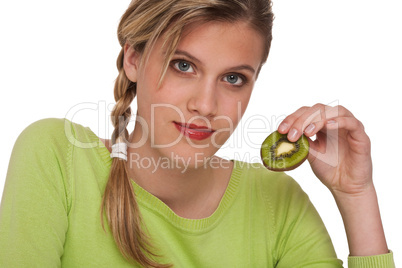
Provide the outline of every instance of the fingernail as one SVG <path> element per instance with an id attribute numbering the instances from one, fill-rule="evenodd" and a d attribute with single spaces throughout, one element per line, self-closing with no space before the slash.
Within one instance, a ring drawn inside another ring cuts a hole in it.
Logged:
<path id="1" fill-rule="evenodd" d="M 279 132 L 283 132 L 282 133 L 287 131 L 289 126 L 287 126 L 289 125 L 285 123 L 281 123 L 278 129 Z"/>
<path id="2" fill-rule="evenodd" d="M 336 123 L 336 120 L 330 119 L 332 120 L 328 120 L 327 123 L 328 124 L 332 124 Z"/>
<path id="3" fill-rule="evenodd" d="M 315 128 L 315 124 L 313 123 L 311 124 L 305 129 L 305 133 L 310 134 L 312 133 Z"/>
<path id="4" fill-rule="evenodd" d="M 292 128 L 289 132 L 288 137 L 289 140 L 295 140 L 298 133 L 297 129 Z"/>

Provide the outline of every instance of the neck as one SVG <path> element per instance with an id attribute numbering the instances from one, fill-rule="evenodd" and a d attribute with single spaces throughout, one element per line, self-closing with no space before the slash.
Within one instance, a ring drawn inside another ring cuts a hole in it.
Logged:
<path id="1" fill-rule="evenodd" d="M 136 183 L 150 193 L 158 198 L 173 210 L 177 215 L 188 218 L 201 218 L 209 216 L 216 210 L 229 182 L 231 172 L 233 163 L 230 161 L 226 161 L 226 168 L 218 168 L 211 165 L 207 165 L 199 167 L 192 166 L 187 162 L 178 158 L 173 155 L 165 156 L 160 155 L 157 150 L 153 149 L 146 144 L 138 148 L 129 148 L 128 153 L 128 174 Z M 219 157 L 214 156 L 210 159 L 216 159 Z"/>

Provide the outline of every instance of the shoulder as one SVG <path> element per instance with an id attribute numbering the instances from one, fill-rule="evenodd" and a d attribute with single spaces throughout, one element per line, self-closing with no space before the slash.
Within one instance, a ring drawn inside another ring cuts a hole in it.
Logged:
<path id="1" fill-rule="evenodd" d="M 71 141 L 82 136 L 88 136 L 94 133 L 88 128 L 64 118 L 46 118 L 34 122 L 25 128 L 20 135 L 20 137 L 30 137 L 33 139 L 46 139 L 53 138 L 60 139 L 58 138 L 65 139 Z"/>
<path id="2" fill-rule="evenodd" d="M 65 128 L 69 129 L 74 128 L 74 124 L 70 121 L 66 119 L 60 118 L 46 118 L 34 122 L 27 126 L 22 132 L 18 138 L 22 138 L 31 137 L 32 139 L 45 138 L 61 136 L 65 133 Z"/>
<path id="3" fill-rule="evenodd" d="M 53 134 L 57 129 L 61 129 L 64 124 L 65 119 L 57 118 L 45 118 L 47 119 L 42 119 L 34 122 L 29 125 L 25 128 L 21 134 L 22 136 L 31 134 L 40 135 Z"/>
<path id="4" fill-rule="evenodd" d="M 46 119 L 42 119 L 32 123 L 25 128 L 18 137 L 15 146 L 24 146 L 25 150 L 29 148 L 37 147 L 44 148 L 49 146 L 49 144 L 56 143 L 62 143 L 64 139 L 63 138 L 63 132 L 65 122 L 64 119 L 52 118 L 48 118 Z"/>
<path id="5" fill-rule="evenodd" d="M 25 128 L 18 137 L 13 149 L 18 151 L 19 147 L 23 147 L 22 150 L 26 152 L 29 149 L 39 152 L 49 150 L 64 150 L 69 147 L 74 146 L 78 146 L 86 148 L 94 147 L 98 145 L 95 141 L 99 141 L 94 133 L 88 128 L 64 118 L 46 118 L 34 122 Z"/>

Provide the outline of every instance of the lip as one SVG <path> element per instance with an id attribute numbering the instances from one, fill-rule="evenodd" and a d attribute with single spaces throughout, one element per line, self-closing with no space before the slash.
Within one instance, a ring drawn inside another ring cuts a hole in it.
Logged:
<path id="1" fill-rule="evenodd" d="M 186 136 L 194 140 L 203 140 L 208 138 L 216 131 L 205 126 L 200 126 L 193 124 L 188 124 L 176 122 L 173 122 L 177 129 Z"/>

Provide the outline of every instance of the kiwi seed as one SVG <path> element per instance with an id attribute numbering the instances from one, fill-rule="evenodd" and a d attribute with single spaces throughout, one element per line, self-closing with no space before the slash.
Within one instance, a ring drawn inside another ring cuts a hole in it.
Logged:
<path id="1" fill-rule="evenodd" d="M 276 171 L 286 171 L 291 170 L 297 167 L 301 164 L 307 159 L 309 150 L 309 142 L 306 136 L 302 135 L 296 142 L 292 142 L 287 139 L 287 134 L 280 134 L 277 130 L 267 137 L 264 141 L 261 146 L 261 156 L 264 166 L 271 170 Z"/>

